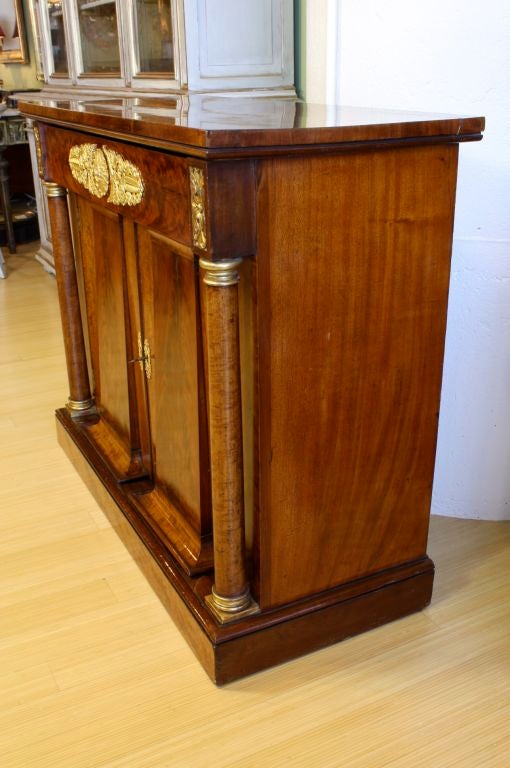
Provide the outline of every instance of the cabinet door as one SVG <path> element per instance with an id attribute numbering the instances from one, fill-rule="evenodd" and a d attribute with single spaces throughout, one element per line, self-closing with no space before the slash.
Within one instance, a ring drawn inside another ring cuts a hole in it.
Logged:
<path id="1" fill-rule="evenodd" d="M 120 32 L 119 5 L 116 0 L 71 0 L 66 6 L 69 19 L 73 54 L 72 58 L 75 71 L 75 84 L 83 86 L 124 88 L 126 84 Z"/>
<path id="2" fill-rule="evenodd" d="M 31 15 L 35 24 L 36 49 L 40 47 L 43 69 L 49 82 L 61 85 L 70 85 L 73 77 L 73 70 L 70 60 L 68 7 L 62 3 L 55 3 L 50 0 L 33 0 L 31 6 Z"/>
<path id="3" fill-rule="evenodd" d="M 129 275 L 126 269 L 125 234 L 126 224 L 120 216 L 77 196 L 74 203 L 76 214 L 75 238 L 83 279 L 85 325 L 89 352 L 89 369 L 98 414 L 98 418 L 83 426 L 85 433 L 102 458 L 110 467 L 117 479 L 122 482 L 148 476 L 150 468 L 143 447 L 143 430 L 137 396 L 136 367 L 134 363 L 138 352 L 133 336 L 130 309 Z"/>
<path id="4" fill-rule="evenodd" d="M 179 89 L 183 84 L 181 66 L 181 59 L 185 51 L 180 54 L 179 30 L 183 49 L 183 19 L 179 19 L 175 0 L 135 0 L 130 7 L 122 6 L 125 35 L 124 43 L 131 71 L 132 88 L 145 89 Z"/>
<path id="5" fill-rule="evenodd" d="M 147 398 L 150 429 L 151 474 L 154 486 L 152 492 L 140 497 L 139 502 L 181 559 L 192 569 L 210 565 L 209 543 L 211 527 L 209 462 L 199 295 L 198 271 L 193 255 L 162 236 L 142 227 L 136 227 L 143 345 L 151 364 L 147 371 Z"/>
<path id="6" fill-rule="evenodd" d="M 80 428 L 96 452 L 99 463 L 106 463 L 118 481 L 125 484 L 133 504 L 190 574 L 208 569 L 212 563 L 209 461 L 198 278 L 194 257 L 189 250 L 96 204 L 77 196 L 75 203 L 75 236 L 83 281 L 84 309 L 90 372 L 98 416 L 83 422 Z"/>

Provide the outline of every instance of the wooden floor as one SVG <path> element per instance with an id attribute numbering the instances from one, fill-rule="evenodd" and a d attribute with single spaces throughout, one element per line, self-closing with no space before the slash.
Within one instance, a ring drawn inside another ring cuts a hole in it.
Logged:
<path id="1" fill-rule="evenodd" d="M 55 283 L 24 249 L 7 259 L 8 276 L 0 285 L 0 768 L 166 768 L 311 766 L 361 768 L 397 767 L 452 768 L 510 767 L 510 524 L 433 518 L 429 551 L 438 568 L 432 606 L 424 612 L 218 690 L 205 675 L 55 442 L 52 411 L 63 404 L 67 394 Z"/>

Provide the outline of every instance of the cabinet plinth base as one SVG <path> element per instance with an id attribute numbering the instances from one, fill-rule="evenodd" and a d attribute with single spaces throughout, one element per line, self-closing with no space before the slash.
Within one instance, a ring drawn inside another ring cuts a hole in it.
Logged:
<path id="1" fill-rule="evenodd" d="M 420 610 L 430 602 L 434 571 L 433 562 L 427 557 L 389 569 L 279 608 L 243 617 L 238 621 L 222 625 L 215 620 L 207 607 L 206 598 L 211 592 L 213 575 L 189 576 L 183 571 L 130 503 L 129 490 L 120 485 L 101 468 L 93 467 L 82 452 L 80 434 L 66 410 L 61 408 L 56 415 L 59 442 L 162 602 L 208 674 L 216 684 L 221 685 L 313 651 Z"/>

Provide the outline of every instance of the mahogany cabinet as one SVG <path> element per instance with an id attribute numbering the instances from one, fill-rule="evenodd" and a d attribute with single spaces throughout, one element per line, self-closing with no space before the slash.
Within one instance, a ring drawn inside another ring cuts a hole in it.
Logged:
<path id="1" fill-rule="evenodd" d="M 433 565 L 426 552 L 441 380 L 459 142 L 481 139 L 483 119 L 330 108 L 277 99 L 229 99 L 196 96 L 176 119 L 174 106 L 144 101 L 30 102 L 21 107 L 34 122 L 40 172 L 48 196 L 71 398 L 56 414 L 60 442 L 120 534 L 211 677 L 221 684 L 424 608 L 432 597 Z"/>

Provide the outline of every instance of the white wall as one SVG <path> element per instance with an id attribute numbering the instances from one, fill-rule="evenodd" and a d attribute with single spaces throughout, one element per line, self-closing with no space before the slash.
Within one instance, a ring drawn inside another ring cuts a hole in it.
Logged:
<path id="1" fill-rule="evenodd" d="M 306 97 L 312 101 L 326 93 L 345 104 L 412 109 L 487 116 L 486 135 L 481 143 L 461 145 L 447 339 L 433 504 L 433 513 L 495 519 L 510 519 L 510 3 L 506 0 L 426 0 L 320 0 L 328 6 L 318 39 L 307 25 L 307 68 Z M 316 0 L 307 0 L 307 17 L 315 16 Z M 322 95 L 315 84 L 322 83 Z"/>

